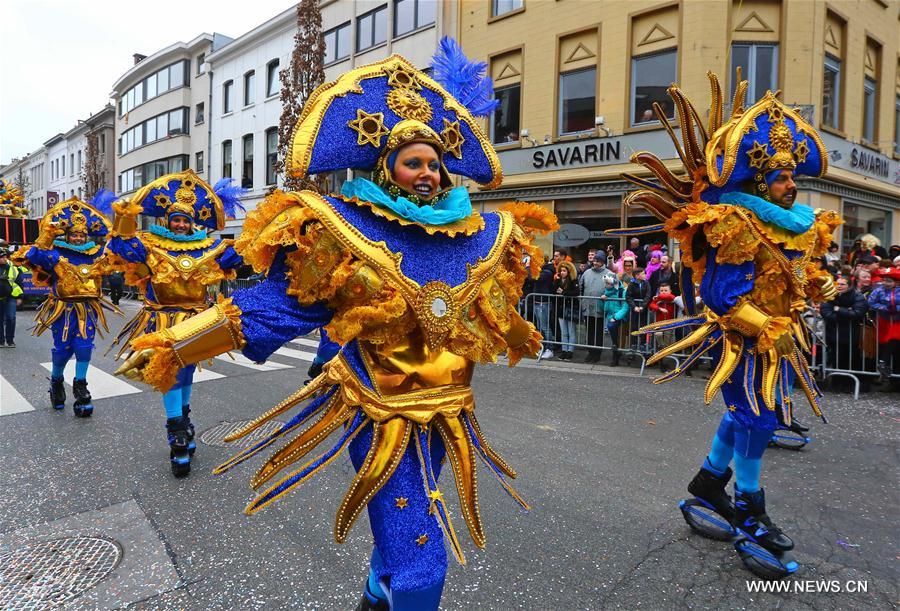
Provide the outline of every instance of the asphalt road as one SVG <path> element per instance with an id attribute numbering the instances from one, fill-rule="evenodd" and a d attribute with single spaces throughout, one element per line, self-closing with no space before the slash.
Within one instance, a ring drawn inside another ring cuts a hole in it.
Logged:
<path id="1" fill-rule="evenodd" d="M 801 452 L 770 450 L 765 457 L 764 479 L 771 516 L 797 541 L 798 581 L 864 582 L 868 592 L 748 593 L 748 574 L 729 545 L 693 536 L 676 507 L 707 450 L 723 406 L 702 406 L 703 380 L 686 380 L 655 387 L 634 371 L 530 363 L 525 367 L 484 366 L 478 369 L 474 384 L 480 421 L 489 440 L 520 473 L 516 488 L 534 507 L 523 514 L 487 475 L 480 478 L 480 500 L 489 542 L 479 551 L 467 538 L 448 473 L 443 482 L 468 559 L 467 567 L 451 565 L 442 605 L 445 609 L 757 608 L 814 609 L 892 608 L 897 606 L 900 527 L 898 516 L 898 394 L 827 397 L 828 426 L 814 422 L 814 442 Z M 72 608 L 201 609 L 353 609 L 358 599 L 372 543 L 364 515 L 344 545 L 334 544 L 331 532 L 336 509 L 353 475 L 346 456 L 291 495 L 253 517 L 244 516 L 253 464 L 216 477 L 210 469 L 233 452 L 229 448 L 199 443 L 191 477 L 178 481 L 170 475 L 160 396 L 137 384 L 131 391 L 102 378 L 107 398 L 97 399 L 94 418 L 75 420 L 70 407 L 62 414 L 47 407 L 46 382 L 50 337 L 28 337 L 30 313 L 19 313 L 18 348 L 0 350 L 0 413 L 0 558 L 40 541 L 85 534 L 114 541 L 122 555 L 111 574 L 69 603 Z M 211 370 L 222 377 L 196 384 L 192 404 L 198 433 L 223 423 L 251 419 L 301 385 L 313 347 L 298 343 L 272 361 L 285 367 L 267 371 L 218 360 Z M 93 371 L 113 372 L 113 360 L 98 354 Z"/>

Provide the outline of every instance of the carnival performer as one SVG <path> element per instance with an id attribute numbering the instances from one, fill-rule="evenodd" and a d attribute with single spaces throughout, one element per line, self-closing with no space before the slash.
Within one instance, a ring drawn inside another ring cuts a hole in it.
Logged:
<path id="1" fill-rule="evenodd" d="M 160 331 L 191 318 L 207 309 L 207 287 L 236 277 L 235 270 L 243 264 L 230 240 L 209 236 L 208 232 L 224 229 L 226 218 L 233 217 L 236 210 L 242 208 L 238 198 L 243 191 L 227 178 L 219 181 L 214 189 L 189 169 L 181 172 L 162 176 L 138 190 L 130 200 L 116 202 L 113 206 L 115 213 L 113 236 L 109 243 L 111 267 L 125 272 L 126 283 L 142 287 L 145 293 L 143 308 L 120 332 L 112 345 L 122 344 L 116 358 L 129 350 L 129 343 L 145 334 Z M 195 430 L 190 418 L 190 401 L 196 360 L 179 367 L 176 383 L 163 394 L 171 469 L 176 478 L 187 475 L 196 446 L 194 439 Z M 159 219 L 159 224 L 151 225 L 148 231 L 137 232 L 137 217 L 141 214 Z"/>
<path id="2" fill-rule="evenodd" d="M 72 389 L 74 397 L 73 411 L 76 417 L 90 417 L 94 409 L 87 379 L 96 333 L 109 332 L 104 311 L 109 310 L 121 316 L 122 312 L 102 296 L 102 278 L 107 272 L 107 254 L 102 242 L 112 229 L 108 217 L 115 194 L 102 189 L 87 203 L 73 197 L 50 208 L 41 220 L 39 237 L 31 247 L 21 247 L 13 257 L 14 263 L 31 269 L 35 285 L 50 287 L 51 291 L 37 313 L 33 335 L 38 336 L 51 328 L 53 340 L 49 400 L 54 409 L 64 410 L 66 402 L 64 375 L 66 365 L 74 355 L 76 361 Z"/>
<path id="3" fill-rule="evenodd" d="M 505 351 L 511 365 L 541 349 L 540 334 L 516 312 L 526 274 L 522 261 L 523 249 L 539 262 L 543 256 L 532 243 L 533 232 L 557 228 L 553 214 L 527 203 L 483 215 L 473 210 L 466 187 L 452 188 L 451 173 L 465 176 L 490 189 L 502 180 L 499 159 L 476 118 L 494 108 L 491 80 L 483 76 L 486 64 L 468 62 L 454 40 L 443 39 L 430 77 L 400 55 L 352 70 L 313 92 L 293 133 L 286 169 L 296 177 L 350 168 L 373 172 L 373 181 L 358 177 L 344 184 L 341 195 L 309 191 L 273 193 L 249 215 L 236 247 L 255 270 L 267 270 L 267 279 L 188 322 L 134 341 L 135 354 L 119 371 L 138 376 L 164 390 L 173 383 L 176 368 L 238 347 L 251 360 L 263 361 L 283 343 L 323 325 L 341 349 L 319 377 L 233 436 L 239 438 L 308 399 L 304 409 L 273 433 L 219 467 L 224 472 L 277 441 L 286 440 L 252 478 L 251 485 L 262 492 L 245 509 L 251 515 L 302 484 L 347 449 L 357 473 L 337 513 L 333 536 L 342 543 L 362 510 L 367 506 L 375 544 L 360 609 L 437 609 L 447 569 L 446 542 L 461 564 L 465 558 L 437 480 L 445 457 L 452 469 L 466 525 L 477 547 L 485 544 L 475 479 L 476 454 L 514 499 L 528 508 L 505 480 L 516 474 L 487 443 L 475 417 L 471 380 L 475 362 L 490 362 Z M 334 446 L 285 473 L 333 432 L 341 432 Z"/>
<path id="4" fill-rule="evenodd" d="M 747 82 L 742 80 L 736 91 L 731 118 L 723 123 L 723 98 L 717 78 L 710 73 L 712 103 L 708 128 L 701 123 L 697 112 L 677 86 L 668 88 L 680 116 L 683 142 L 679 142 L 660 108 L 656 114 L 672 138 L 688 177 L 675 176 L 651 153 L 638 153 L 631 160 L 644 166 L 659 180 L 658 184 L 630 175 L 624 176 L 642 188 L 628 196 L 627 204 L 643 206 L 663 223 L 637 231 L 664 230 L 679 242 L 686 273 L 682 286 L 691 290 L 684 300 L 689 307 L 694 301 L 692 291 L 697 285 L 707 312 L 647 326 L 641 332 L 697 327 L 692 333 L 655 354 L 650 363 L 690 348 L 692 352 L 682 365 L 655 382 L 671 381 L 709 350 L 718 364 L 706 387 L 704 399 L 708 404 L 721 388 L 727 408 L 703 465 L 687 488 L 691 494 L 730 522 L 740 537 L 735 544 L 747 566 L 762 576 L 778 577 L 796 570 L 798 564 L 784 555 L 795 543 L 769 518 L 760 477 L 762 456 L 780 419 L 789 427 L 794 415 L 789 393 L 795 380 L 818 416 L 820 396 L 805 357 L 810 348 L 809 334 L 800 318 L 808 300 L 828 300 L 836 294 L 832 278 L 811 259 L 824 255 L 841 220 L 834 212 L 816 210 L 796 202 L 796 176 L 821 176 L 827 171 L 827 152 L 814 127 L 770 92 L 749 108 L 743 108 Z M 707 534 L 692 503 L 681 506 L 689 523 Z M 732 475 L 732 462 L 736 478 L 734 504 L 725 489 Z"/>

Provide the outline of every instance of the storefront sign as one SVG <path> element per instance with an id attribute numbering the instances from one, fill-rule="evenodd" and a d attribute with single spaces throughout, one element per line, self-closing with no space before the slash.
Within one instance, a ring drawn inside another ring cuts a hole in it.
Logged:
<path id="1" fill-rule="evenodd" d="M 597 167 L 627 163 L 634 152 L 641 151 L 651 151 L 662 159 L 675 158 L 676 153 L 671 140 L 663 129 L 656 131 L 600 138 L 587 138 L 537 146 L 498 151 L 505 175 L 552 171 L 586 167 Z"/>
<path id="2" fill-rule="evenodd" d="M 900 162 L 870 149 L 850 142 L 827 133 L 822 133 L 822 139 L 828 150 L 830 166 L 839 168 L 894 185 L 900 186 Z"/>

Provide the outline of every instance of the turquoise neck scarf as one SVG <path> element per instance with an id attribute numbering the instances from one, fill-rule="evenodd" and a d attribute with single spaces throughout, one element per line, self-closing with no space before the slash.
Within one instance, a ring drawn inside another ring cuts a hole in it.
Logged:
<path id="1" fill-rule="evenodd" d="M 84 252 L 96 247 L 95 241 L 89 241 L 82 245 L 78 245 L 72 244 L 60 239 L 56 239 L 52 242 L 54 246 L 79 252 Z"/>
<path id="2" fill-rule="evenodd" d="M 161 225 L 151 225 L 149 229 L 150 233 L 175 241 L 184 242 L 198 241 L 208 238 L 205 229 L 196 229 L 190 234 L 176 234 L 172 232 L 167 228 Z"/>
<path id="3" fill-rule="evenodd" d="M 468 217 L 473 212 L 469 195 L 465 187 L 455 187 L 445 196 L 431 204 L 425 205 L 417 205 L 401 195 L 394 198 L 381 187 L 372 181 L 359 177 L 344 183 L 340 193 L 347 198 L 357 198 L 362 201 L 370 202 L 379 207 L 389 209 L 405 219 L 425 225 L 446 225 Z"/>
<path id="4" fill-rule="evenodd" d="M 738 205 L 751 211 L 763 222 L 771 223 L 796 234 L 804 233 L 811 228 L 815 220 L 815 211 L 808 206 L 795 203 L 789 210 L 751 194 L 738 191 L 724 193 L 719 199 L 720 203 Z"/>

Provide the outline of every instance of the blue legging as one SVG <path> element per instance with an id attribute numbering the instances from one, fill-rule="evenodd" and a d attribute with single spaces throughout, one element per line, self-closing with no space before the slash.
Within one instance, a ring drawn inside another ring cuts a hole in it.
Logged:
<path id="1" fill-rule="evenodd" d="M 736 486 L 740 491 L 750 493 L 758 491 L 761 468 L 761 458 L 771 438 L 771 431 L 749 428 L 738 422 L 727 410 L 723 416 L 713 441 L 710 452 L 703 467 L 720 476 L 727 470 L 733 459 L 734 465 Z"/>
<path id="2" fill-rule="evenodd" d="M 73 307 L 67 311 L 52 324 L 53 346 L 51 350 L 52 360 L 51 376 L 55 378 L 63 377 L 65 366 L 74 354 L 76 360 L 75 379 L 85 380 L 91 358 L 94 345 L 95 325 L 92 316 L 87 321 L 85 327 L 87 337 L 82 337 L 78 329 L 78 321 L 76 312 Z"/>
<path id="3" fill-rule="evenodd" d="M 192 388 L 192 379 L 196 367 L 192 365 L 179 370 L 176 379 L 176 384 L 167 392 L 163 396 L 163 403 L 165 408 L 167 419 L 178 418 L 183 416 L 183 407 L 189 405 Z"/>

